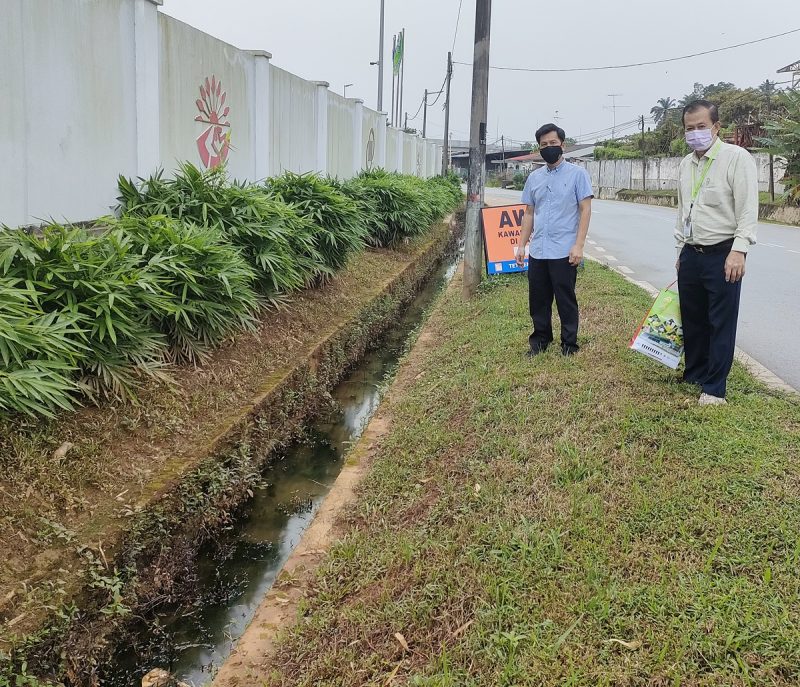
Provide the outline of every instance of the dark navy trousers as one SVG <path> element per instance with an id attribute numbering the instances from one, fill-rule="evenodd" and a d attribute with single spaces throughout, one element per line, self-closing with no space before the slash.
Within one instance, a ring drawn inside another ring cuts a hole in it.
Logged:
<path id="1" fill-rule="evenodd" d="M 721 250 L 711 249 L 707 252 L 699 252 L 687 244 L 680 254 L 678 281 L 685 348 L 685 364 L 684 381 L 701 385 L 704 393 L 722 398 L 726 396 L 727 379 L 733 363 L 741 289 L 741 282 L 729 283 L 725 282 L 724 265 L 731 248 L 727 245 Z"/>
<path id="2" fill-rule="evenodd" d="M 535 331 L 529 336 L 529 343 L 532 350 L 547 348 L 553 340 L 552 317 L 552 305 L 555 300 L 561 322 L 561 340 L 562 350 L 566 353 L 573 353 L 579 350 L 577 340 L 579 321 L 579 309 L 575 292 L 578 267 L 570 266 L 568 257 L 561 259 L 530 259 L 528 272 L 529 286 L 529 308 Z"/>

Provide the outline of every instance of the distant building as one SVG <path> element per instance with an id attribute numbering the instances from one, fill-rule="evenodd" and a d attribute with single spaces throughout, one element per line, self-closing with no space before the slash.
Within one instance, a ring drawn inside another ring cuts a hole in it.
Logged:
<path id="1" fill-rule="evenodd" d="M 506 157 L 505 162 L 506 169 L 510 176 L 518 172 L 525 173 L 529 173 L 537 168 L 546 164 L 538 151 L 517 156 Z M 596 146 L 593 144 L 579 144 L 577 145 L 570 145 L 565 147 L 564 158 L 569 161 L 574 161 L 589 160 L 593 159 L 594 153 Z"/>
<path id="2" fill-rule="evenodd" d="M 531 149 L 514 148 L 503 151 L 501 147 L 495 146 L 487 146 L 486 163 L 487 171 L 501 171 L 504 165 L 504 160 L 507 161 L 511 158 L 526 155 L 531 153 Z M 462 176 L 466 177 L 469 166 L 469 148 L 465 151 L 451 153 L 452 168 Z"/>
<path id="3" fill-rule="evenodd" d="M 792 88 L 796 88 L 800 83 L 800 60 L 797 61 L 778 70 L 777 69 L 777 73 L 792 73 Z"/>

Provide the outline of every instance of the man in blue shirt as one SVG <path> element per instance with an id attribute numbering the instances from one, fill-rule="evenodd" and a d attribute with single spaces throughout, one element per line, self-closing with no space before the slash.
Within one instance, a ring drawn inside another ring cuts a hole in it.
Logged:
<path id="1" fill-rule="evenodd" d="M 593 193 L 587 170 L 563 160 L 564 130 L 551 123 L 541 127 L 535 134 L 540 154 L 547 164 L 529 175 L 522 194 L 522 202 L 527 206 L 523 221 L 517 264 L 523 266 L 525 257 L 525 247 L 530 239 L 529 282 L 529 306 L 534 329 L 529 338 L 529 356 L 534 356 L 546 350 L 553 340 L 552 321 L 552 304 L 555 299 L 561 323 L 561 350 L 566 357 L 579 351 L 578 338 L 579 313 L 575 290 L 578 267 L 583 259 L 583 252 L 590 222 Z"/>

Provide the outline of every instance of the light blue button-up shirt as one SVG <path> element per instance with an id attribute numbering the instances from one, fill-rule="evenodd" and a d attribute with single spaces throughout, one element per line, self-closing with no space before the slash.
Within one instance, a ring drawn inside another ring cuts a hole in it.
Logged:
<path id="1" fill-rule="evenodd" d="M 534 207 L 534 230 L 530 245 L 530 256 L 535 259 L 561 259 L 567 257 L 576 240 L 579 223 L 579 202 L 593 196 L 589 175 L 585 169 L 563 160 L 558 166 L 551 170 L 547 166 L 539 168 L 529 175 L 522 193 L 522 203 Z"/>

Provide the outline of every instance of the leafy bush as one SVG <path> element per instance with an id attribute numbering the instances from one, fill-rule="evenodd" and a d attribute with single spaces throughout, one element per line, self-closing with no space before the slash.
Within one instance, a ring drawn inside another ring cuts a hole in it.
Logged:
<path id="1" fill-rule="evenodd" d="M 189 163 L 182 165 L 174 179 L 164 179 L 162 171 L 141 182 L 139 186 L 121 176 L 119 183 L 121 209 L 124 215 L 142 218 L 161 215 L 192 222 L 196 224 L 217 227 L 231 243 L 241 248 L 245 258 L 256 271 L 258 288 L 274 305 L 282 302 L 286 293 L 306 287 L 319 277 L 332 273 L 317 247 L 314 223 L 284 203 L 269 197 L 263 188 L 227 181 L 224 167 L 203 172 Z"/>
<path id="2" fill-rule="evenodd" d="M 141 268 L 157 285 L 159 298 L 154 300 L 152 310 L 147 313 L 148 323 L 165 336 L 169 344 L 168 355 L 170 362 L 201 362 L 210 350 L 237 330 L 254 329 L 255 316 L 259 303 L 253 287 L 255 274 L 236 248 L 227 242 L 216 228 L 201 227 L 158 216 L 143 220 L 126 218 L 116 223 L 114 230 L 125 240 L 130 240 L 142 260 Z"/>
<path id="3" fill-rule="evenodd" d="M 759 142 L 766 146 L 766 151 L 772 153 L 780 159 L 785 172 L 781 182 L 786 190 L 787 205 L 800 206 L 800 91 L 792 88 L 780 94 L 778 101 L 778 109 L 765 126 L 767 136 Z"/>
<path id="4" fill-rule="evenodd" d="M 382 169 L 362 173 L 357 177 L 341 185 L 341 190 L 359 203 L 370 218 L 367 223 L 369 230 L 368 242 L 375 246 L 391 246 L 404 239 L 425 233 L 432 223 L 440 220 L 464 200 L 458 176 L 436 177 L 427 180 L 387 172 Z"/>
<path id="5" fill-rule="evenodd" d="M 323 264 L 331 270 L 341 269 L 351 255 L 361 250 L 367 237 L 367 225 L 357 202 L 338 190 L 333 185 L 314 173 L 298 174 L 287 172 L 281 176 L 269 179 L 267 185 L 270 194 L 295 208 L 304 217 L 315 224 L 315 245 L 322 257 Z"/>
<path id="6" fill-rule="evenodd" d="M 112 234 L 90 235 L 85 229 L 52 225 L 38 235 L 17 231 L 0 231 L 0 263 L 3 275 L 13 283 L 29 285 L 36 303 L 43 313 L 55 315 L 54 322 L 63 317 L 74 325 L 75 343 L 83 350 L 77 360 L 82 388 L 92 397 L 101 396 L 110 399 L 123 399 L 131 396 L 142 375 L 159 376 L 166 343 L 163 336 L 151 330 L 146 316 L 160 301 L 157 283 L 139 267 L 139 260 L 124 237 Z"/>
<path id="7" fill-rule="evenodd" d="M 597 146 L 594 151 L 594 156 L 595 160 L 615 160 L 634 159 L 641 158 L 641 152 L 620 147 L 613 144 L 615 142 L 606 142 L 606 144 Z"/>
<path id="8" fill-rule="evenodd" d="M 382 171 L 366 172 L 349 182 L 327 181 L 314 174 L 284 174 L 261 186 L 227 182 L 224 169 L 202 172 L 187 163 L 172 180 L 160 173 L 137 183 L 119 178 L 121 219 L 106 218 L 92 230 L 54 224 L 37 233 L 7 230 L 0 233 L 0 411 L 48 416 L 73 406 L 80 398 L 122 400 L 132 397 L 144 376 L 163 377 L 164 362 L 201 362 L 213 347 L 238 330 L 253 328 L 261 300 L 256 291 L 275 303 L 341 268 L 350 256 L 369 243 L 382 247 L 424 232 L 463 201 L 459 178 L 454 175 L 426 180 Z"/>
<path id="9" fill-rule="evenodd" d="M 369 216 L 367 241 L 372 245 L 378 247 L 385 247 L 393 245 L 403 239 L 418 235 L 427 230 L 430 224 L 429 217 L 423 206 L 421 198 L 407 182 L 404 177 L 380 171 L 363 172 L 359 177 L 344 183 L 342 189 L 344 193 L 357 200 L 363 208 L 374 208 Z"/>
<path id="10" fill-rule="evenodd" d="M 44 314 L 37 305 L 37 293 L 30 286 L 23 289 L 17 280 L 3 279 L 0 285 L 3 295 L 0 301 L 0 393 L 0 412 L 17 412 L 33 416 L 39 415 L 52 417 L 57 409 L 72 409 L 77 389 L 72 377 L 82 350 L 76 342 L 77 332 L 71 319 L 55 312 Z"/>

